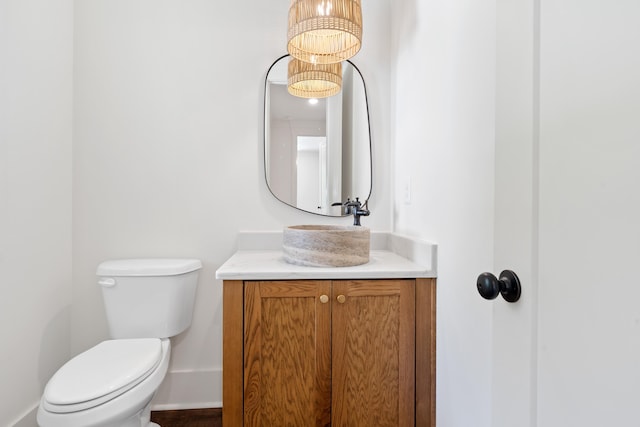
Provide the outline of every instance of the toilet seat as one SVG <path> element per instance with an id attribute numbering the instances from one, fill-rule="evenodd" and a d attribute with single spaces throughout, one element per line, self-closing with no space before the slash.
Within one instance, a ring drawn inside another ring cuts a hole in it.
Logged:
<path id="1" fill-rule="evenodd" d="M 136 386 L 153 373 L 162 360 L 162 349 L 161 340 L 157 338 L 141 338 L 104 341 L 67 362 L 52 378 L 46 386 L 43 398 L 43 403 L 46 410 L 53 413 L 69 413 L 89 409 L 102 404 L 119 396 Z"/>

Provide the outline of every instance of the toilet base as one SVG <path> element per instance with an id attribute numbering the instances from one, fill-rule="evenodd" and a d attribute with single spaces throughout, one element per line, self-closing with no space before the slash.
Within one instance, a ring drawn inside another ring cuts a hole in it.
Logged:
<path id="1" fill-rule="evenodd" d="M 150 420 L 151 411 L 150 409 L 151 405 L 151 401 L 150 400 L 140 415 L 140 425 L 143 427 L 161 427 L 160 425 Z"/>

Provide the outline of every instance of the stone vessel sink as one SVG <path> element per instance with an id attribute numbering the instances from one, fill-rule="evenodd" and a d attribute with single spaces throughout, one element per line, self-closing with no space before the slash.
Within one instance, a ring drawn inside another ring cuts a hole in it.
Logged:
<path id="1" fill-rule="evenodd" d="M 370 228 L 358 226 L 308 225 L 286 226 L 283 235 L 283 247 L 284 257 L 287 262 L 298 265 L 320 267 L 343 267 L 359 265 L 369 262 L 370 240 Z"/>

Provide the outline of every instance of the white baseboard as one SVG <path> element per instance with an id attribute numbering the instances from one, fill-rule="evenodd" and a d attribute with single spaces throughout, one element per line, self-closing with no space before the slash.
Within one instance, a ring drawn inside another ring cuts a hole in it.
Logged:
<path id="1" fill-rule="evenodd" d="M 168 372 L 156 395 L 153 400 L 151 409 L 155 411 L 162 410 L 192 409 L 209 408 L 222 408 L 222 369 L 212 369 L 214 370 L 195 371 L 191 370 L 185 371 L 178 371 Z"/>
<path id="2" fill-rule="evenodd" d="M 168 372 L 152 403 L 152 410 L 170 410 L 185 409 L 222 408 L 222 369 L 200 371 L 180 371 Z M 36 417 L 39 401 L 31 409 L 10 425 L 12 427 L 37 427 Z"/>
<path id="3" fill-rule="evenodd" d="M 9 425 L 12 427 L 37 427 L 37 423 L 36 419 L 37 411 L 39 406 L 39 402 L 34 405 L 34 407 L 15 422 Z"/>

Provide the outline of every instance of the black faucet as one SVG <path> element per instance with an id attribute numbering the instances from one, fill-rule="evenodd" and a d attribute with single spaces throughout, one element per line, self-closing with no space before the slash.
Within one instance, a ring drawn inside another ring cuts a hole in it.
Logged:
<path id="1" fill-rule="evenodd" d="M 369 216 L 370 212 L 368 209 L 368 202 L 367 200 L 363 206 L 357 196 L 355 201 L 350 200 L 350 198 L 347 198 L 347 201 L 343 204 L 339 202 L 331 204 L 333 206 L 337 206 L 341 205 L 344 206 L 344 213 L 347 215 L 354 215 L 354 226 L 361 226 L 360 219 L 361 216 Z"/>

